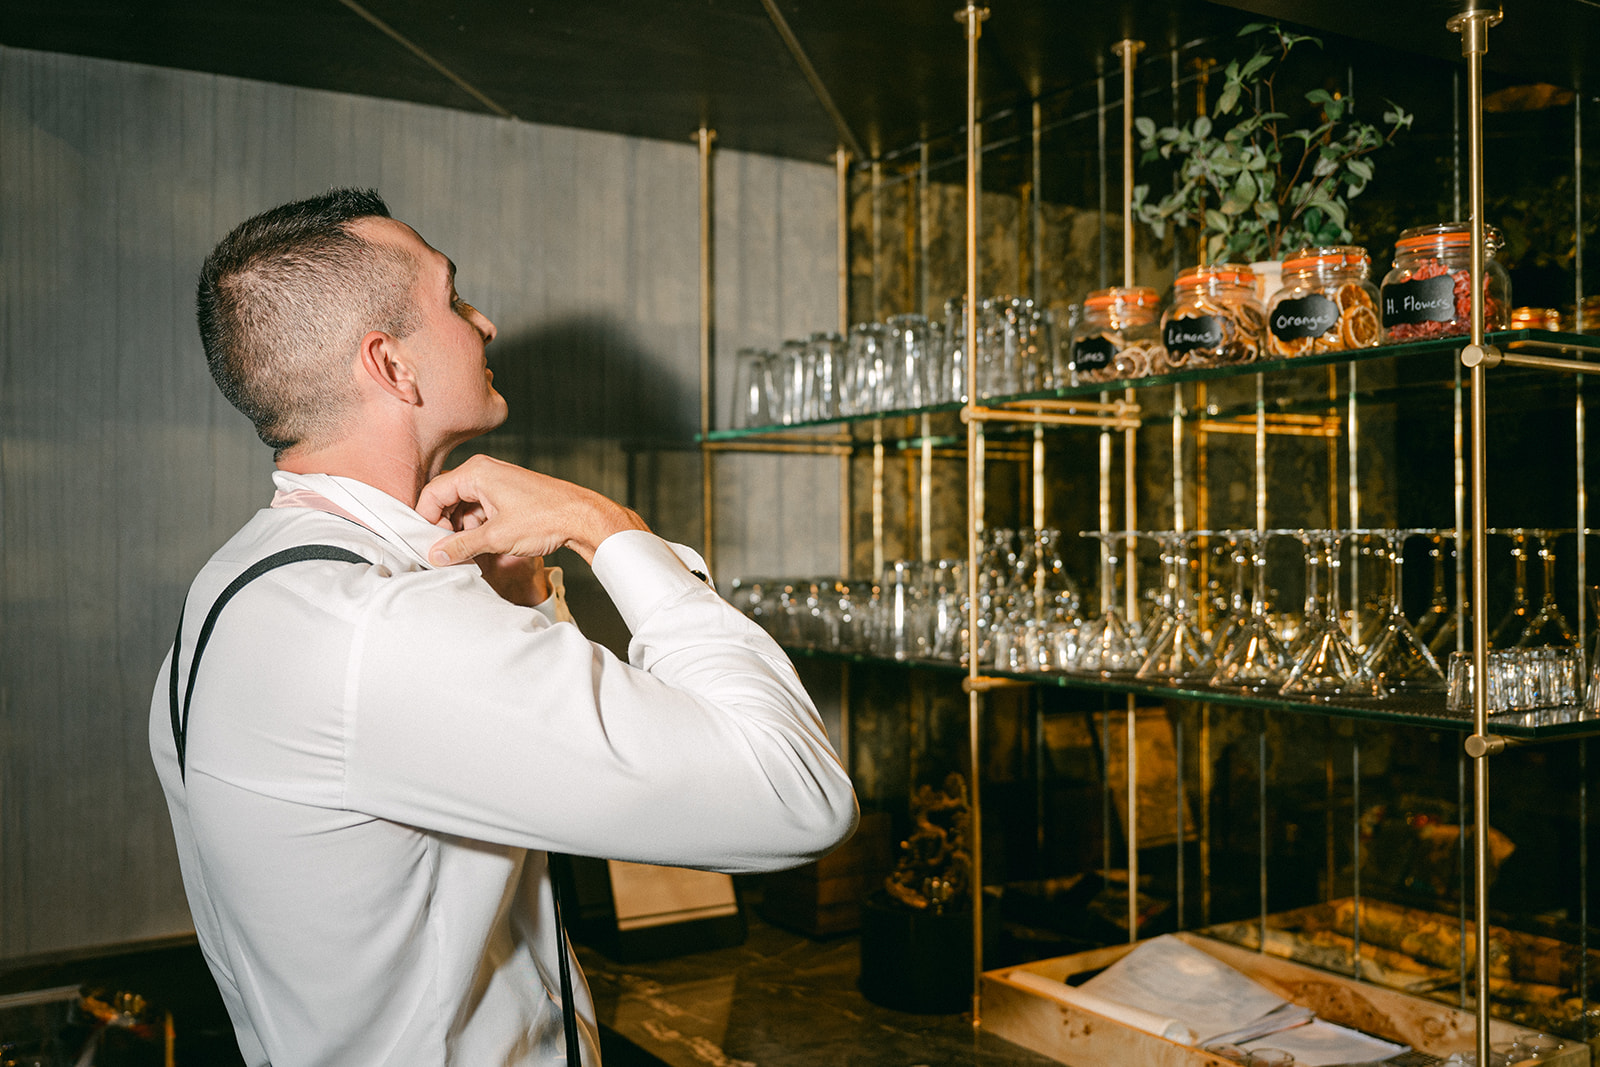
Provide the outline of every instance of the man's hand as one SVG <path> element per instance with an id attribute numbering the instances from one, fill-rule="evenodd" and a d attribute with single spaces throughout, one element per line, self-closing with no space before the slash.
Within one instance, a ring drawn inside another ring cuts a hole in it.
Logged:
<path id="1" fill-rule="evenodd" d="M 449 565 L 487 554 L 541 557 L 567 546 L 591 563 L 596 549 L 611 534 L 625 530 L 649 530 L 636 513 L 591 490 L 478 454 L 457 468 L 440 475 L 422 489 L 415 509 L 428 521 L 455 532 L 435 543 L 429 555 L 436 565 Z"/>
<path id="2" fill-rule="evenodd" d="M 552 589 L 542 557 L 524 557 L 507 554 L 493 555 L 479 555 L 475 560 L 488 584 L 506 601 L 525 607 L 534 607 L 543 602 L 552 594 Z"/>

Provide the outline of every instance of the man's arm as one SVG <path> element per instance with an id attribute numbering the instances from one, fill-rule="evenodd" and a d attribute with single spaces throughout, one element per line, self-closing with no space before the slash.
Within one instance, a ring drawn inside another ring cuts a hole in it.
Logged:
<path id="1" fill-rule="evenodd" d="M 789 867 L 828 851 L 850 833 L 857 813 L 853 792 L 807 693 L 777 644 L 692 575 L 667 544 L 644 530 L 636 516 L 585 490 L 511 468 L 493 471 L 494 482 L 455 480 L 431 497 L 437 515 L 466 503 L 483 509 L 463 552 L 548 551 L 557 544 L 589 547 L 595 571 L 633 632 L 626 664 L 570 627 L 541 625 L 448 568 L 381 580 L 358 629 L 359 660 L 352 665 L 345 786 L 348 807 L 387 819 L 480 840 L 622 859 L 738 871 Z"/>
<path id="2" fill-rule="evenodd" d="M 415 509 L 428 521 L 457 531 L 441 539 L 430 552 L 435 565 L 450 565 L 484 554 L 508 554 L 526 557 L 545 556 L 564 546 L 572 549 L 590 564 L 599 545 L 614 532 L 649 529 L 636 513 L 591 490 L 478 454 L 456 469 L 443 473 L 423 488 Z"/>

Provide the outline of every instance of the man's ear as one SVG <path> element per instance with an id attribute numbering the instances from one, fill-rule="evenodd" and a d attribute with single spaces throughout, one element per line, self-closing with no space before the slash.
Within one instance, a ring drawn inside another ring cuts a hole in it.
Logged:
<path id="1" fill-rule="evenodd" d="M 409 405 L 420 404 L 420 395 L 414 371 L 404 357 L 396 340 L 392 335 L 381 331 L 371 331 L 361 339 L 358 354 L 358 363 L 361 371 L 370 382 L 387 394 Z"/>

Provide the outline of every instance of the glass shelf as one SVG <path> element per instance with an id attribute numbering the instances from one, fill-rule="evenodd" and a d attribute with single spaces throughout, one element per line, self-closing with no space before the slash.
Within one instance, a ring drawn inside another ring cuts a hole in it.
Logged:
<path id="1" fill-rule="evenodd" d="M 1270 695 L 1257 695 L 1199 685 L 1156 685 L 1132 679 L 1105 678 L 1067 672 L 1019 672 L 985 669 L 984 676 L 1011 678 L 1043 686 L 1215 704 L 1432 728 L 1470 734 L 1473 729 L 1472 715 L 1447 711 L 1443 694 L 1390 697 L 1384 700 L 1345 700 L 1297 701 Z M 1491 714 L 1490 731 L 1497 735 L 1529 741 L 1546 741 L 1600 735 L 1600 712 L 1586 712 L 1580 707 Z M 967 669 L 949 660 L 903 659 L 852 652 L 785 645 L 785 652 L 796 658 L 902 668 L 965 677 Z"/>
<path id="2" fill-rule="evenodd" d="M 1404 358 L 1449 355 L 1468 343 L 1463 335 L 1363 349 L 1176 372 L 1140 378 L 1014 395 L 985 398 L 985 405 L 1018 404 L 1033 400 L 1099 399 L 1100 394 L 1183 383 L 1223 381 L 1261 374 L 1274 375 L 1301 369 L 1343 364 L 1352 365 Z M 735 442 L 828 427 L 857 426 L 878 421 L 958 413 L 963 405 L 950 403 L 923 408 L 891 410 L 825 420 L 747 428 L 716 430 L 696 436 L 696 442 Z M 1532 329 L 1493 331 L 1485 340 L 1504 349 L 1521 341 L 1580 349 L 1600 346 L 1600 336 L 1571 334 Z M 1361 401 L 1392 402 L 1421 393 L 1440 392 L 1454 380 L 1440 376 L 1418 381 L 1382 386 L 1355 394 Z M 1325 397 L 1301 400 L 1278 398 L 1266 400 L 1266 412 L 1277 414 L 1325 411 L 1331 401 Z M 1491 382 L 1544 382 L 1550 380 L 1547 372 L 1505 367 L 1494 370 Z M 1214 418 L 1254 413 L 1253 402 L 1206 410 L 1205 417 Z M 1144 417 L 1147 423 L 1170 420 L 1169 412 Z M 957 436 L 938 435 L 938 442 L 963 443 Z M 1335 403 L 1347 401 L 1348 393 L 1342 390 Z M 908 441 L 896 440 L 895 444 L 903 448 Z"/>

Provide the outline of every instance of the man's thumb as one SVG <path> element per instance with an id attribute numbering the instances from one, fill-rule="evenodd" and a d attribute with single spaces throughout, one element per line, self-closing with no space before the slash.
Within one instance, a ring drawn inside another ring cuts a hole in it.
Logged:
<path id="1" fill-rule="evenodd" d="M 482 537 L 474 529 L 448 535 L 442 538 L 431 547 L 429 555 L 431 562 L 439 566 L 449 566 L 472 559 L 480 553 Z"/>

